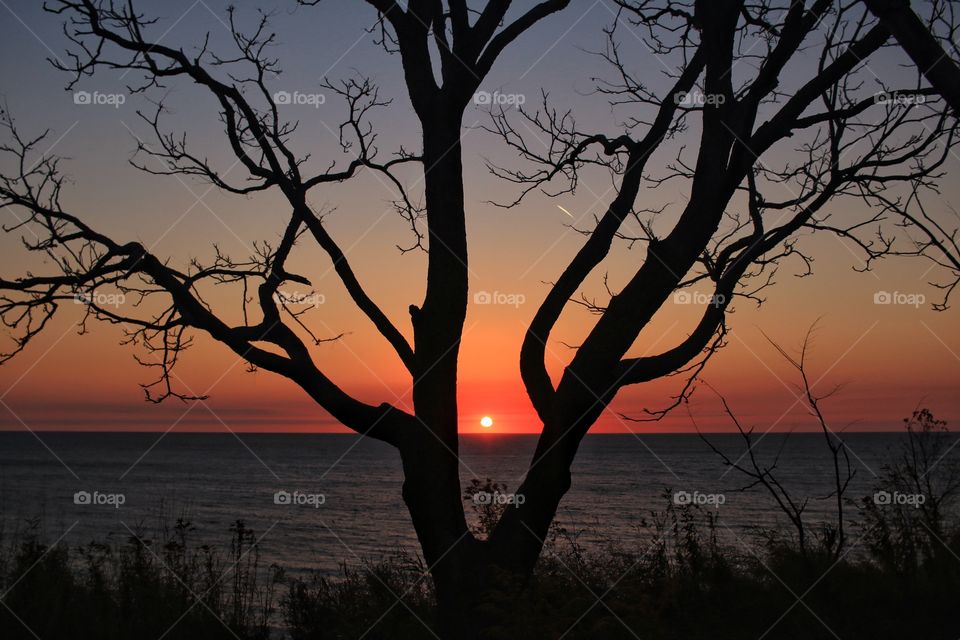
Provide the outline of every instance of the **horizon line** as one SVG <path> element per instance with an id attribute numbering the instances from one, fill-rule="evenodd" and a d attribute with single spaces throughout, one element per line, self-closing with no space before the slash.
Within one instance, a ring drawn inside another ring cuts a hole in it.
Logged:
<path id="1" fill-rule="evenodd" d="M 173 432 L 169 430 L 88 429 L 9 429 L 0 428 L 0 434 L 14 433 L 35 434 L 164 434 L 175 433 L 179 435 L 209 435 L 213 434 L 232 435 L 336 435 L 340 436 L 345 435 L 374 438 L 352 431 L 278 431 L 194 430 Z M 700 434 L 719 435 L 741 435 L 735 430 L 670 431 L 633 432 L 629 431 L 617 432 L 588 432 L 586 436 L 630 436 L 637 437 L 655 435 L 685 435 L 696 436 Z M 457 435 L 490 437 L 497 436 L 539 436 L 542 432 L 526 431 L 503 431 L 497 432 L 467 431 Z M 763 433 L 768 434 L 822 434 L 821 430 L 816 428 L 808 429 L 797 428 L 785 430 L 773 429 Z M 886 430 L 850 430 L 840 434 L 880 434 L 903 433 L 904 429 L 888 429 Z"/>

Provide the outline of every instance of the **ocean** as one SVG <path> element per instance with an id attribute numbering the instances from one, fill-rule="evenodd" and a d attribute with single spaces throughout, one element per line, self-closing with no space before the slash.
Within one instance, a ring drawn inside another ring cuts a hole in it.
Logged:
<path id="1" fill-rule="evenodd" d="M 127 540 L 132 531 L 146 538 L 183 516 L 193 524 L 197 541 L 226 546 L 230 540 L 229 525 L 241 518 L 260 540 L 261 562 L 277 564 L 292 572 L 314 570 L 333 573 L 342 562 L 355 563 L 398 549 L 418 551 L 414 530 L 401 497 L 402 474 L 398 455 L 389 445 L 347 434 L 233 434 L 22 432 L 0 432 L 0 536 L 37 525 L 46 539 L 72 545 Z M 758 489 L 739 491 L 748 482 L 735 471 L 729 471 L 696 435 L 625 435 L 588 435 L 573 470 L 573 487 L 562 503 L 556 522 L 588 544 L 603 541 L 624 545 L 643 544 L 651 511 L 662 511 L 677 494 L 718 512 L 724 534 L 739 544 L 754 544 L 756 528 L 787 523 L 769 496 Z M 807 514 L 810 523 L 832 516 L 833 501 L 825 498 L 832 490 L 830 458 L 820 433 L 768 434 L 755 448 L 757 458 L 769 466 L 779 453 L 776 476 L 797 498 L 810 498 Z M 489 478 L 507 485 L 507 493 L 518 488 L 535 445 L 535 435 L 463 435 L 461 475 L 464 484 Z M 856 474 L 847 495 L 855 500 L 883 489 L 883 465 L 906 438 L 898 433 L 857 433 L 845 435 Z M 737 434 L 711 434 L 710 440 L 735 458 L 744 448 Z M 948 456 L 960 455 L 958 446 Z"/>

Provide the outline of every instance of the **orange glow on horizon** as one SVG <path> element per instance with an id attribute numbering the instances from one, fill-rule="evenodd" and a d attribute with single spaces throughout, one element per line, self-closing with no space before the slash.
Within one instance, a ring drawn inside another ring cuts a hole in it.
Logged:
<path id="1" fill-rule="evenodd" d="M 930 307 L 943 293 L 929 283 L 945 281 L 926 261 L 890 258 L 863 270 L 862 255 L 849 241 L 821 233 L 796 238 L 816 268 L 808 278 L 798 259 L 785 260 L 761 308 L 744 298 L 735 300 L 725 345 L 705 367 L 702 378 L 725 396 L 744 423 L 762 432 L 816 429 L 796 392 L 797 375 L 771 347 L 767 335 L 792 354 L 809 326 L 821 319 L 809 370 L 821 394 L 840 384 L 844 389 L 823 402 L 834 430 L 897 430 L 918 404 L 928 407 L 955 430 L 960 426 L 960 329 L 957 306 L 939 313 Z M 291 382 L 265 371 L 250 372 L 234 353 L 201 332 L 189 332 L 194 345 L 183 353 L 173 379 L 178 392 L 211 397 L 200 404 L 146 404 L 139 383 L 155 383 L 157 371 L 137 365 L 134 355 L 149 363 L 155 357 L 127 344 L 121 326 L 90 321 L 85 336 L 78 336 L 84 306 L 67 303 L 23 352 L 0 368 L 0 430 L 350 433 Z M 39 39 L 19 30 L 17 75 L 24 80 L 8 106 L 26 132 L 37 133 L 50 126 L 70 179 L 63 194 L 71 212 L 122 242 L 139 241 L 174 267 L 188 272 L 191 258 L 209 265 L 217 251 L 241 261 L 255 254 L 254 243 L 281 238 L 286 220 L 275 193 L 237 197 L 196 180 L 147 174 L 130 166 L 131 132 L 152 142 L 150 127 L 132 117 L 136 108 L 150 107 L 134 95 L 122 109 L 93 109 L 63 98 L 63 77 L 47 63 L 43 40 L 64 45 L 59 23 L 35 9 Z M 611 200 L 606 177 L 584 176 L 584 188 L 555 199 L 535 191 L 514 209 L 495 207 L 489 199 L 511 201 L 520 191 L 488 171 L 487 160 L 512 168 L 522 166 L 498 137 L 466 129 L 462 146 L 470 279 L 467 314 L 459 354 L 457 397 L 461 434 L 538 434 L 543 426 L 526 393 L 519 371 L 520 345 L 540 303 L 586 240 L 583 234 Z M 348 294 L 328 255 L 311 241 L 297 243 L 288 268 L 311 284 L 284 283 L 284 297 L 311 296 L 302 319 L 323 343 L 310 348 L 318 369 L 348 394 L 369 405 L 389 404 L 412 413 L 411 375 Z M 394 213 L 395 190 L 374 171 L 360 171 L 354 179 L 316 191 L 315 206 L 331 205 L 323 223 L 342 248 L 348 248 L 351 269 L 364 290 L 412 345 L 410 306 L 423 303 L 427 261 L 421 252 L 398 252 L 412 241 L 408 222 Z M 714 431 L 735 431 L 708 388 L 699 387 L 689 405 L 680 405 L 661 422 L 640 421 L 670 404 L 683 387 L 683 375 L 624 388 L 589 432 L 641 435 L 695 430 Z M 555 386 L 598 319 L 582 301 L 605 303 L 610 291 L 619 291 L 646 259 L 644 243 L 617 242 L 569 303 L 545 342 L 545 366 Z M 530 99 L 543 87 L 557 102 L 570 102 L 590 127 L 610 122 L 607 104 L 590 107 L 569 81 L 596 73 L 596 61 L 578 46 L 551 49 L 550 65 L 540 63 L 542 47 L 513 52 L 509 62 L 529 76 Z M 421 145 L 397 58 L 380 58 L 381 48 L 351 36 L 347 42 L 385 85 L 384 96 L 398 101 L 374 121 L 383 153 Z M 234 161 L 220 133 L 214 104 L 171 95 L 170 131 L 190 133 L 197 153 L 210 151 L 212 164 L 226 168 Z M 695 329 L 703 306 L 671 297 L 640 334 L 627 357 L 653 356 L 675 347 Z M 341 54 L 297 16 L 277 17 L 295 32 L 287 40 L 315 50 L 286 49 L 284 76 L 314 82 L 315 66 L 337 65 Z M 326 126 L 306 125 L 307 120 L 340 121 L 343 108 L 332 99 L 325 109 L 290 110 L 306 121 L 295 137 L 296 149 L 314 155 L 313 169 L 352 160 Z M 689 186 L 673 180 L 637 196 L 636 211 L 671 205 L 656 217 L 658 236 L 669 230 Z M 7 279 L 27 272 L 50 273 L 50 265 L 27 255 L 17 234 L 0 234 L 0 271 Z M 242 290 L 229 284 L 202 293 L 229 325 L 243 321 Z M 941 181 L 943 204 L 960 202 L 960 164 L 952 153 L 943 165 L 950 177 Z M 924 305 L 877 304 L 876 297 L 896 293 L 926 296 Z M 682 140 L 651 161 L 653 176 L 660 173 Z M 837 201 L 830 212 L 854 215 L 861 202 Z M 339 21 L 323 26 L 338 36 L 346 33 Z M 464 124 L 486 114 L 474 104 Z M 0 353 L 16 347 L 0 334 Z M 420 182 L 421 175 L 403 173 L 404 182 Z M 184 32 L 182 42 L 193 47 L 198 40 Z M 627 236 L 641 234 L 631 217 Z M 123 310 L 135 315 L 131 293 Z M 17 225 L 10 211 L 3 223 Z M 952 221 L 952 210 L 936 205 Z M 708 287 L 687 289 L 703 295 Z"/>

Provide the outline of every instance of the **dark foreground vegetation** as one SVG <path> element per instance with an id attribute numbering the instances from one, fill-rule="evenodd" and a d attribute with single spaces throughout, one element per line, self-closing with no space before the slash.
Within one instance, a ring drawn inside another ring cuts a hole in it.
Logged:
<path id="1" fill-rule="evenodd" d="M 928 412 L 918 412 L 907 424 L 910 437 L 901 451 L 893 452 L 878 491 L 925 496 L 923 504 L 878 504 L 873 496 L 848 499 L 848 545 L 837 542 L 836 523 L 820 522 L 806 528 L 807 543 L 800 547 L 795 529 L 761 532 L 749 541 L 739 539 L 711 509 L 674 505 L 667 496 L 665 509 L 648 514 L 646 544 L 634 548 L 615 544 L 585 548 L 574 533 L 555 527 L 532 581 L 519 591 L 493 596 L 477 608 L 488 619 L 476 621 L 490 638 L 716 639 L 720 638 L 851 639 L 916 638 L 954 640 L 960 636 L 960 532 L 955 499 L 960 483 L 952 437 Z M 137 533 L 120 545 L 90 544 L 78 547 L 45 543 L 35 523 L 5 535 L 0 546 L 0 637 L 11 640 L 218 639 L 288 638 L 292 640 L 433 638 L 437 625 L 431 582 L 420 559 L 401 552 L 361 566 L 344 566 L 338 576 L 288 577 L 278 567 L 261 567 L 255 534 L 240 520 L 231 529 L 231 543 L 221 550 L 192 543 L 192 525 L 182 520 L 151 538 Z M 478 532 L 496 521 L 496 505 L 477 506 Z M 465 495 L 500 488 L 489 482 L 468 487 Z"/>

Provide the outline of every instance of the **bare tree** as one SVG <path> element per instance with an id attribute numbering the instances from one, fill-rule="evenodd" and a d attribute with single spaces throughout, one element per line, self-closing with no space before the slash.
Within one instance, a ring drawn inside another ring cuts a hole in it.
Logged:
<path id="1" fill-rule="evenodd" d="M 829 494 L 819 498 L 834 501 L 834 523 L 822 523 L 823 536 L 820 541 L 822 550 L 830 552 L 835 559 L 841 557 L 846 545 L 845 495 L 857 472 L 851 464 L 848 447 L 842 438 L 829 424 L 820 403 L 840 391 L 842 387 L 838 385 L 825 392 L 816 392 L 808 370 L 808 359 L 811 353 L 817 322 L 807 330 L 797 355 L 793 355 L 767 336 L 767 340 L 796 372 L 799 378 L 798 389 L 809 413 L 815 420 L 829 454 L 833 488 Z M 778 508 L 789 520 L 796 533 L 799 550 L 803 555 L 808 552 L 808 524 L 804 517 L 810 498 L 794 496 L 777 476 L 777 468 L 788 437 L 784 437 L 775 458 L 769 463 L 762 462 L 755 447 L 764 436 L 754 439 L 754 428 L 745 428 L 724 397 L 717 392 L 725 413 L 734 425 L 744 444 L 744 451 L 735 459 L 715 445 L 697 428 L 698 435 L 726 466 L 746 477 L 750 482 L 739 490 L 744 491 L 760 487 L 774 499 Z"/>
<path id="2" fill-rule="evenodd" d="M 950 106 L 954 115 L 960 113 L 960 51 L 956 43 L 958 25 L 955 0 L 933 0 L 924 4 L 924 17 L 919 16 L 912 8 L 908 0 L 863 0 L 869 9 L 890 32 L 915 64 L 917 69 Z M 947 275 L 947 279 L 930 283 L 943 292 L 943 299 L 933 307 L 941 311 L 948 307 L 951 295 L 960 283 L 960 246 L 958 242 L 958 227 L 947 227 L 940 216 L 932 215 L 921 191 L 916 189 L 891 201 L 879 193 L 872 203 L 880 209 L 889 208 L 901 221 L 901 225 L 912 237 L 913 245 L 890 253 L 918 256 L 931 261 L 939 273 Z"/>
<path id="3" fill-rule="evenodd" d="M 869 9 L 892 34 L 930 84 L 935 87 L 956 113 L 960 111 L 960 69 L 955 58 L 958 54 L 955 36 L 954 1 L 935 0 L 925 3 L 929 11 L 929 21 L 925 22 L 911 7 L 909 0 L 863 0 Z M 937 37 L 936 25 L 946 26 L 945 40 L 952 51 L 946 51 Z"/>
<path id="4" fill-rule="evenodd" d="M 682 61 L 666 96 L 656 94 L 631 74 L 616 36 L 623 19 L 608 31 L 608 46 L 599 54 L 614 66 L 614 79 L 598 86 L 615 107 L 632 109 L 623 133 L 615 136 L 578 129 L 573 114 L 549 108 L 521 112 L 526 127 L 550 138 L 544 151 L 505 116 L 497 117 L 494 128 L 533 168 L 521 170 L 492 167 L 493 172 L 524 187 L 521 196 L 539 187 L 557 194 L 576 188 L 581 170 L 599 165 L 614 173 L 618 191 L 573 260 L 557 280 L 532 321 L 521 351 L 521 374 L 545 427 L 522 491 L 528 499 L 521 509 L 509 510 L 491 540 L 519 564 L 532 556 L 569 482 L 569 467 L 582 437 L 620 388 L 683 372 L 693 378 L 723 342 L 726 312 L 735 297 L 758 299 L 785 258 L 798 259 L 803 275 L 812 265 L 797 241 L 799 233 L 814 231 L 837 234 L 859 246 L 868 262 L 894 251 L 893 240 L 881 232 L 889 211 L 864 206 L 862 216 L 834 214 L 838 202 L 867 201 L 876 194 L 894 194 L 897 186 L 933 187 L 953 139 L 956 123 L 934 98 L 935 92 L 917 85 L 864 95 L 862 62 L 885 45 L 890 35 L 858 7 L 823 2 L 785 7 L 760 4 L 621 2 L 624 17 L 646 36 L 646 45 L 661 57 Z M 619 237 L 645 245 L 646 259 L 605 305 L 590 304 L 599 317 L 554 388 L 543 363 L 545 346 L 559 314 Z M 632 358 L 625 355 L 639 334 L 676 290 L 706 282 L 714 288 L 700 320 L 684 341 L 657 355 Z M 640 188 L 684 179 L 690 195 L 666 233 L 655 228 L 663 217 L 661 206 L 637 206 Z M 695 115 L 700 129 L 696 158 L 689 161 L 681 154 L 662 177 L 646 176 L 647 162 L 666 140 L 683 134 Z M 814 71 L 794 85 L 782 75 L 794 56 L 808 56 L 814 32 L 823 38 Z M 772 149 L 793 147 L 791 159 L 776 166 Z M 749 60 L 752 73 L 740 80 L 732 65 Z M 627 237 L 622 229 L 626 219 L 633 219 L 642 232 Z M 689 380 L 670 407 L 680 403 L 691 388 Z M 560 188 L 547 186 L 553 180 L 567 180 Z M 661 409 L 640 420 L 662 417 Z M 787 191 L 783 200 L 770 195 Z"/>
<path id="5" fill-rule="evenodd" d="M 532 144 L 502 112 L 491 125 L 533 169 L 492 169 L 527 192 L 566 179 L 559 192 L 574 189 L 584 166 L 608 170 L 616 193 L 537 309 L 520 351 L 521 377 L 543 426 L 516 508 L 508 508 L 486 541 L 472 535 L 465 520 L 458 473 L 457 367 L 469 292 L 460 134 L 464 109 L 502 52 L 536 24 L 568 6 L 568 0 L 543 0 L 509 16 L 510 0 L 491 0 L 478 9 L 461 0 L 371 0 L 381 43 L 399 54 L 411 104 L 422 126 L 422 149 L 380 158 L 369 112 L 387 105 L 365 79 L 327 84 L 350 105 L 341 133 L 358 155 L 347 165 L 310 173 L 308 158 L 294 153 L 295 126 L 282 118 L 269 85 L 277 63 L 268 53 L 274 38 L 265 19 L 249 34 L 232 24 L 236 54 L 214 54 L 205 43 L 192 55 L 150 39 L 153 23 L 127 3 L 56 0 L 47 8 L 67 18 L 66 34 L 73 46 L 66 69 L 76 79 L 106 70 L 134 71 L 144 79 L 134 92 L 147 92 L 170 81 L 192 81 L 213 95 L 230 149 L 248 175 L 233 182 L 179 137 L 160 128 L 161 109 L 144 117 L 160 143 L 138 149 L 165 162 L 165 172 L 201 178 L 229 193 L 279 192 L 287 204 L 280 242 L 259 244 L 256 254 L 240 261 L 217 253 L 213 264 L 176 267 L 174 261 L 93 227 L 65 203 L 58 159 L 35 156 L 42 137 L 24 137 L 7 118 L 9 141 L 1 149 L 13 168 L 0 179 L 0 203 L 24 212 L 25 247 L 48 258 L 51 272 L 0 280 L 2 318 L 16 338 L 9 357 L 25 349 L 66 300 L 112 285 L 138 298 L 133 311 L 121 312 L 90 301 L 87 317 L 127 327 L 130 340 L 156 356 L 160 375 L 148 398 L 184 397 L 170 376 L 179 354 L 198 333 L 223 343 L 252 366 L 287 377 L 344 426 L 397 447 L 405 476 L 403 495 L 434 580 L 445 634 L 458 639 L 483 635 L 483 624 L 469 614 L 495 585 L 494 576 L 529 576 L 560 502 L 571 485 L 570 469 L 581 439 L 622 388 L 671 375 L 696 376 L 723 341 L 727 313 L 735 297 L 758 299 L 782 261 L 791 258 L 810 269 L 797 237 L 808 232 L 836 233 L 852 241 L 872 260 L 896 249 L 880 229 L 898 208 L 868 209 L 859 217 L 837 205 L 882 195 L 895 205 L 898 189 L 933 189 L 957 126 L 937 92 L 917 82 L 878 94 L 867 87 L 865 63 L 891 39 L 888 30 L 858 3 L 712 0 L 622 2 L 617 24 L 637 29 L 652 50 L 673 68 L 667 91 L 657 92 L 632 75 L 612 26 L 601 56 L 611 63 L 614 79 L 600 84 L 598 93 L 630 116 L 612 131 L 581 132 L 571 114 L 550 108 L 519 114 L 550 139 L 544 150 Z M 362 286 L 344 252 L 308 201 L 308 194 L 361 172 L 376 171 L 398 187 L 398 207 L 429 254 L 423 302 L 410 306 L 411 341 Z M 287 271 L 288 258 L 306 237 L 325 251 L 348 294 L 392 348 L 412 378 L 414 411 L 361 402 L 334 384 L 311 345 L 323 340 L 278 291 L 284 281 L 310 286 L 306 277 Z M 641 244 L 646 252 L 625 284 L 604 303 L 590 303 L 598 318 L 556 382 L 547 373 L 544 354 L 557 320 L 617 240 Z M 709 283 L 714 295 L 687 338 L 661 353 L 637 358 L 626 355 L 640 334 L 676 290 Z M 648 208 L 640 188 L 682 180 L 690 197 L 673 218 Z M 211 285 L 241 285 L 243 320 L 236 324 L 206 302 L 201 289 Z M 682 153 L 658 178 L 647 165 L 665 141 L 685 136 L 696 150 L 692 161 Z M 422 168 L 422 206 L 397 173 L 399 164 Z M 637 237 L 623 229 L 631 218 L 645 231 Z M 700 103 L 677 99 L 693 92 L 707 97 Z"/>

